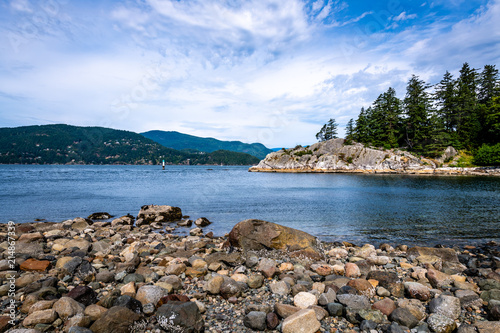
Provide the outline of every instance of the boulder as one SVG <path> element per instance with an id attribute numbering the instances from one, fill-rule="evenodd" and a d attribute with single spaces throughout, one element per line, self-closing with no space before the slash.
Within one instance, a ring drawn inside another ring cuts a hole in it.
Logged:
<path id="1" fill-rule="evenodd" d="M 97 302 L 97 295 L 95 291 L 91 288 L 87 286 L 77 286 L 71 290 L 66 296 L 72 298 L 76 301 L 83 304 L 83 305 L 88 306 Z"/>
<path id="2" fill-rule="evenodd" d="M 266 321 L 266 314 L 265 312 L 257 311 L 251 311 L 245 316 L 243 321 L 245 326 L 253 330 L 262 331 L 263 331 L 267 328 Z"/>
<path id="3" fill-rule="evenodd" d="M 159 307 L 156 313 L 157 320 L 161 327 L 168 332 L 181 332 L 192 333 L 203 332 L 204 328 L 204 322 L 198 307 L 195 302 L 188 302 L 170 301 L 166 304 L 164 304 Z"/>
<path id="4" fill-rule="evenodd" d="M 287 304 L 277 303 L 276 303 L 274 307 L 274 311 L 276 312 L 278 316 L 282 318 L 286 318 L 297 312 L 301 310 L 301 309 L 295 306 Z"/>
<path id="5" fill-rule="evenodd" d="M 423 301 L 427 301 L 431 298 L 431 294 L 430 289 L 425 286 L 424 285 L 417 282 L 405 282 L 404 285 L 406 291 L 409 296 L 416 299 Z"/>
<path id="6" fill-rule="evenodd" d="M 282 324 L 282 333 L 313 333 L 319 330 L 321 326 L 320 322 L 317 320 L 315 311 L 311 309 L 303 309 L 291 315 L 284 320 Z"/>
<path id="7" fill-rule="evenodd" d="M 112 218 L 113 216 L 106 212 L 95 212 L 97 213 L 93 213 L 87 217 L 87 219 L 94 220 L 103 220 Z"/>
<path id="8" fill-rule="evenodd" d="M 94 322 L 90 328 L 91 331 L 95 333 L 116 333 L 127 332 L 131 331 L 131 328 L 134 323 L 135 322 L 141 319 L 140 315 L 127 308 L 115 306 L 111 308 L 107 311 L 98 319 Z"/>
<path id="9" fill-rule="evenodd" d="M 461 305 L 460 301 L 457 297 L 444 295 L 440 295 L 440 296 L 431 300 L 429 304 L 429 309 L 430 313 L 434 313 L 439 314 L 445 316 L 454 320 L 460 316 L 461 310 Z"/>
<path id="10" fill-rule="evenodd" d="M 136 299 L 144 305 L 150 303 L 152 303 L 156 305 L 159 300 L 164 296 L 168 295 L 168 290 L 159 286 L 153 285 L 145 285 L 140 287 L 137 291 L 136 295 Z"/>
<path id="11" fill-rule="evenodd" d="M 182 219 L 182 213 L 180 207 L 175 207 L 164 205 L 146 205 L 141 207 L 139 214 L 138 212 L 137 220 L 142 219 L 145 223 L 158 222 L 168 222 Z"/>
<path id="12" fill-rule="evenodd" d="M 31 327 L 36 325 L 39 324 L 50 324 L 56 320 L 58 316 L 56 311 L 52 309 L 48 309 L 44 310 L 36 311 L 27 316 L 23 321 L 23 326 L 27 327 Z"/>
<path id="13" fill-rule="evenodd" d="M 432 331 L 438 333 L 450 333 L 454 331 L 456 327 L 456 325 L 455 321 L 446 316 L 440 314 L 434 313 L 432 314 L 431 314 L 427 320 L 427 322 Z"/>
<path id="14" fill-rule="evenodd" d="M 418 323 L 419 321 L 408 309 L 404 308 L 398 308 L 391 312 L 390 319 L 395 322 L 396 322 L 401 325 L 404 326 L 411 328 L 415 327 Z"/>
<path id="15" fill-rule="evenodd" d="M 194 224 L 199 227 L 204 227 L 210 225 L 211 223 L 207 218 L 203 217 L 196 219 L 194 223 Z"/>
<path id="16" fill-rule="evenodd" d="M 82 304 L 69 297 L 62 297 L 54 303 L 52 309 L 58 313 L 59 317 L 64 320 L 73 316 L 79 313 L 83 313 L 85 308 Z"/>
<path id="17" fill-rule="evenodd" d="M 319 259 L 323 257 L 322 251 L 320 250 L 317 238 L 302 231 L 261 220 L 250 219 L 237 223 L 231 231 L 228 238 L 229 245 L 240 248 L 246 251 L 253 250 L 274 249 L 286 252 L 292 256 L 303 256 L 314 259 Z"/>
<path id="18" fill-rule="evenodd" d="M 299 292 L 298 294 L 294 296 L 293 301 L 295 306 L 302 309 L 308 308 L 310 306 L 315 305 L 317 304 L 317 300 L 316 296 L 308 292 Z"/>
<path id="19" fill-rule="evenodd" d="M 443 263 L 443 268 L 447 268 L 452 269 L 458 271 L 463 271 L 467 268 L 460 263 L 457 254 L 454 249 L 444 248 L 438 248 L 422 247 L 416 246 L 411 248 L 407 252 L 407 256 L 408 260 L 412 261 L 416 259 L 421 256 L 426 256 L 430 257 L 433 256 L 437 257 L 441 259 Z"/>

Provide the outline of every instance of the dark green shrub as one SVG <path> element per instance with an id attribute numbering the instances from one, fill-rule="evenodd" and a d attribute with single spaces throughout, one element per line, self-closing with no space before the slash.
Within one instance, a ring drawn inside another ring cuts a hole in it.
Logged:
<path id="1" fill-rule="evenodd" d="M 497 144 L 493 146 L 484 145 L 478 149 L 474 156 L 474 164 L 484 166 L 500 166 L 500 144 Z"/>

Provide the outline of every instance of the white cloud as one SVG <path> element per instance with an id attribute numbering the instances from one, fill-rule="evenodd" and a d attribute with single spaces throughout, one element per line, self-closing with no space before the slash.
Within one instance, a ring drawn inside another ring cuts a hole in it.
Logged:
<path id="1" fill-rule="evenodd" d="M 289 146 L 311 143 L 322 124 L 332 116 L 343 126 L 351 118 L 356 118 L 360 108 L 368 106 L 391 85 L 402 98 L 409 77 L 414 73 L 431 83 L 447 69 L 452 70 L 469 60 L 474 67 L 499 61 L 500 27 L 496 17 L 500 17 L 499 0 L 493 1 L 472 16 L 453 21 L 449 17 L 422 15 L 409 26 L 407 21 L 417 17 L 407 9 L 393 14 L 391 24 L 398 25 L 400 32 L 388 29 L 375 21 L 382 29 L 367 29 L 362 19 L 373 13 L 369 7 L 351 12 L 344 1 L 320 0 L 307 4 L 301 1 L 255 0 L 244 1 L 208 0 L 175 1 L 165 0 L 149 0 L 141 2 L 107 4 L 81 9 L 69 1 L 50 23 L 51 33 L 27 42 L 23 52 L 15 54 L 0 42 L 0 101 L 3 110 L 16 110 L 0 112 L 0 122 L 22 125 L 38 122 L 66 122 L 78 125 L 98 125 L 137 131 L 156 129 L 175 130 L 196 135 L 263 143 L 271 147 Z M 9 15 L 27 16 L 13 6 Z M 0 31 L 0 40 L 5 41 L 5 29 Z"/>
<path id="2" fill-rule="evenodd" d="M 411 14 L 409 15 L 404 11 L 397 16 L 393 18 L 394 22 L 395 20 L 396 22 L 409 20 L 417 18 L 418 15 L 416 14 Z"/>

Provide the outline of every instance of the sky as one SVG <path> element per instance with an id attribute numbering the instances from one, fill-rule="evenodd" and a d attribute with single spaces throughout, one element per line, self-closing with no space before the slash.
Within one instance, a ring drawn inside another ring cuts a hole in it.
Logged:
<path id="1" fill-rule="evenodd" d="M 430 1 L 396 0 L 383 1 L 299 0 L 142 0 L 119 1 L 103 0 L 0 0 L 0 127 L 11 127 L 63 123 L 81 126 L 100 126 L 139 132 L 151 130 L 177 131 L 198 136 L 247 142 L 260 142 L 271 148 L 311 144 L 322 125 L 333 117 L 339 124 L 339 135 L 343 137 L 347 121 L 358 116 L 361 107 L 369 107 L 378 95 L 393 87 L 400 98 L 404 97 L 406 84 L 413 73 L 430 84 L 438 84 L 447 70 L 456 76 L 464 61 L 480 70 L 487 64 L 500 66 L 500 0 L 438 0 Z"/>

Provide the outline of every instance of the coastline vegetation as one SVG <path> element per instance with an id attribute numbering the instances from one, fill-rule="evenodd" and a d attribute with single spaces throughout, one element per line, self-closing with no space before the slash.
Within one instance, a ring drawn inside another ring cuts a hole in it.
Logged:
<path id="1" fill-rule="evenodd" d="M 457 163 L 458 166 L 487 165 L 500 165 L 500 83 L 498 69 L 493 65 L 486 65 L 481 72 L 464 63 L 457 78 L 448 72 L 445 73 L 442 80 L 433 87 L 415 75 L 409 78 L 404 99 L 396 98 L 396 91 L 391 87 L 383 93 L 367 108 L 362 108 L 356 120 L 350 119 L 346 127 L 346 145 L 356 141 L 369 146 L 387 148 L 403 148 L 415 154 L 433 158 L 441 155 L 446 146 L 451 146 L 465 153 Z M 336 132 L 335 120 L 330 119 L 317 136 L 319 141 Z M 464 157 L 470 154 L 474 157 Z"/>

